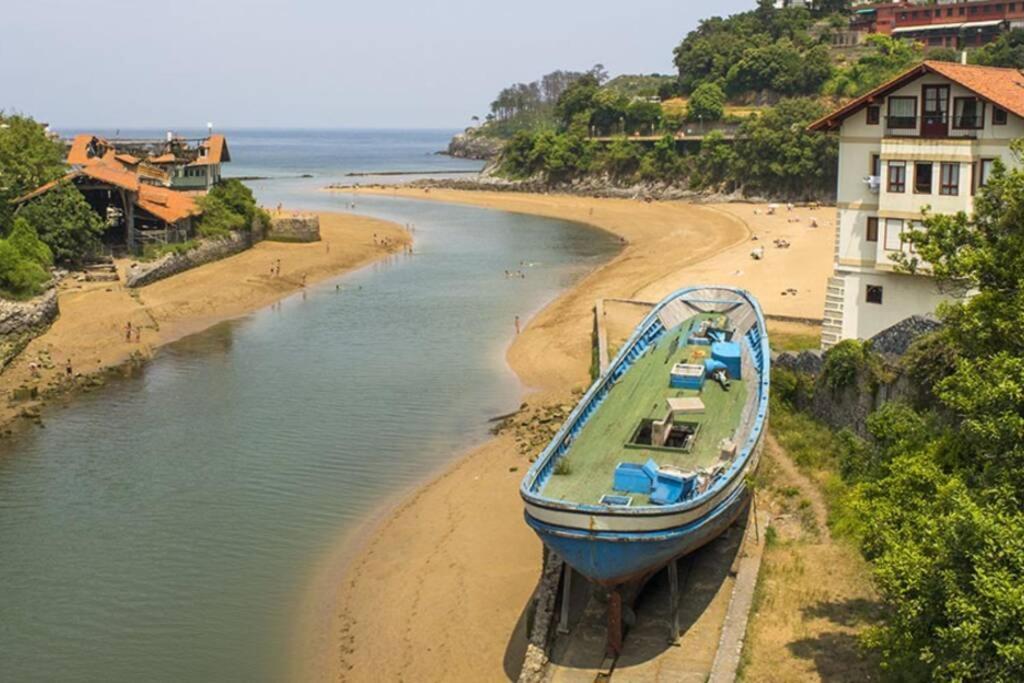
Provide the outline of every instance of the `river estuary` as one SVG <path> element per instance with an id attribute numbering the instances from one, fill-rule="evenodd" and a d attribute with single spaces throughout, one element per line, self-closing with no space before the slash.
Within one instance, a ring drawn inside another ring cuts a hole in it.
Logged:
<path id="1" fill-rule="evenodd" d="M 317 566 L 356 524 L 487 437 L 487 418 L 515 409 L 524 389 L 503 361 L 518 314 L 524 320 L 617 250 L 617 241 L 573 223 L 417 201 L 330 194 L 317 190 L 350 170 L 463 168 L 466 163 L 415 156 L 442 145 L 448 132 L 392 141 L 394 158 L 369 157 L 360 168 L 340 164 L 352 142 L 341 132 L 330 142 L 300 136 L 271 143 L 255 132 L 232 137 L 236 176 L 246 171 L 314 172 L 315 178 L 253 182 L 262 203 L 314 209 L 353 211 L 415 226 L 415 255 L 399 256 L 292 296 L 279 304 L 166 347 L 141 373 L 44 412 L 45 425 L 4 442 L 0 454 L 0 679 L 15 681 L 278 681 L 294 671 L 293 648 L 299 605 Z M 331 143 L 337 152 L 308 167 L 295 158 Z M 525 278 L 505 278 L 504 270 L 523 270 Z"/>

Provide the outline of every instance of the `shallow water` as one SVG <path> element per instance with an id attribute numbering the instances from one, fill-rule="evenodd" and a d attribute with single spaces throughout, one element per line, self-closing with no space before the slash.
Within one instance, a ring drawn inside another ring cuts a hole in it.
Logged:
<path id="1" fill-rule="evenodd" d="M 140 374 L 45 412 L 45 429 L 32 430 L 3 445 L 0 461 L 0 680 L 121 681 L 278 681 L 296 669 L 291 658 L 297 610 L 317 564 L 345 533 L 386 499 L 416 484 L 486 436 L 486 418 L 515 409 L 523 389 L 503 361 L 517 314 L 525 318 L 617 249 L 614 240 L 570 223 L 470 208 L 401 200 L 358 198 L 316 192 L 315 182 L 283 188 L 260 187 L 264 202 L 338 209 L 355 200 L 357 211 L 415 225 L 416 252 L 322 284 L 267 309 L 169 346 Z M 521 267 L 527 278 L 507 280 L 502 271 Z"/>

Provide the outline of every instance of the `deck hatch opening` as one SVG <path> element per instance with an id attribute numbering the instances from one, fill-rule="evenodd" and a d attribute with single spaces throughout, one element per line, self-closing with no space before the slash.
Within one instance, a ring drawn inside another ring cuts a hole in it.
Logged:
<path id="1" fill-rule="evenodd" d="M 626 446 L 649 448 L 662 448 L 682 452 L 689 452 L 692 448 L 701 424 L 694 422 L 672 422 L 664 443 L 653 443 L 655 419 L 646 418 L 641 420 Z"/>

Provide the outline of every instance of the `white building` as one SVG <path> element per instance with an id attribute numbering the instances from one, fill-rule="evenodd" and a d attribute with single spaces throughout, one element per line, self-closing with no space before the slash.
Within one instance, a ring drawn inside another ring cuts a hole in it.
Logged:
<path id="1" fill-rule="evenodd" d="M 998 157 L 1008 166 L 1016 163 L 1009 150 L 1010 141 L 1024 135 L 1024 74 L 1017 70 L 926 61 L 812 124 L 811 130 L 839 132 L 839 161 L 837 191 L 837 225 L 833 275 L 827 288 L 822 339 L 823 349 L 847 338 L 866 339 L 911 315 L 933 312 L 943 297 L 929 275 L 897 273 L 891 255 L 911 248 L 901 240 L 901 234 L 921 219 L 923 208 L 935 213 L 972 212 L 974 195 Z"/>

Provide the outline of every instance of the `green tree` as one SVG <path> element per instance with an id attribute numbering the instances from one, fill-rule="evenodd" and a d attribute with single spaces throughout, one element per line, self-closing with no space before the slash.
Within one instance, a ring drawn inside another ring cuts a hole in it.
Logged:
<path id="1" fill-rule="evenodd" d="M 726 76 L 726 90 L 734 96 L 753 91 L 772 91 L 786 96 L 816 94 L 831 74 L 832 69 L 828 49 L 821 44 L 803 52 L 790 40 L 785 38 L 769 45 L 751 48 L 744 52 L 742 58 L 731 66 Z"/>
<path id="2" fill-rule="evenodd" d="M 647 180 L 655 180 L 676 181 L 685 171 L 682 159 L 676 150 L 675 139 L 670 135 L 666 135 L 657 141 L 651 150 L 643 157 L 640 167 L 640 175 Z"/>
<path id="3" fill-rule="evenodd" d="M 12 229 L 7 238 L 8 242 L 25 258 L 47 268 L 53 265 L 53 255 L 50 249 L 39 237 L 36 231 L 24 217 L 19 216 L 14 219 Z"/>
<path id="4" fill-rule="evenodd" d="M 622 179 L 631 179 L 638 172 L 642 156 L 639 145 L 623 137 L 618 137 L 609 144 L 603 159 L 604 168 L 613 178 Z"/>
<path id="5" fill-rule="evenodd" d="M 824 85 L 823 92 L 838 97 L 853 97 L 858 96 L 881 84 L 922 59 L 922 48 L 920 43 L 878 34 L 874 34 L 867 37 L 869 52 L 850 65 L 835 72 L 834 76 Z"/>
<path id="6" fill-rule="evenodd" d="M 691 184 L 696 190 L 715 189 L 731 189 L 723 186 L 732 185 L 735 177 L 736 157 L 734 148 L 719 131 L 713 131 L 703 138 L 699 152 L 694 163 L 693 173 L 691 177 Z"/>
<path id="7" fill-rule="evenodd" d="M 0 293 L 6 298 L 25 298 L 39 293 L 44 285 L 51 277 L 42 265 L 22 255 L 16 247 L 7 239 L 0 239 Z"/>
<path id="8" fill-rule="evenodd" d="M 637 99 L 628 104 L 625 114 L 626 126 L 629 131 L 647 134 L 652 134 L 658 128 L 661 121 L 662 111 L 660 103 Z"/>
<path id="9" fill-rule="evenodd" d="M 702 83 L 692 94 L 687 104 L 687 118 L 692 121 L 700 120 L 706 122 L 712 122 L 720 120 L 724 116 L 725 95 L 721 88 L 715 83 Z"/>
<path id="10" fill-rule="evenodd" d="M 106 228 L 105 224 L 74 185 L 69 182 L 62 182 L 57 187 L 30 201 L 19 209 L 18 216 L 23 218 L 49 248 L 54 259 L 59 263 L 79 263 L 99 249 L 100 237 Z"/>
<path id="11" fill-rule="evenodd" d="M 566 129 L 570 126 L 577 114 L 593 110 L 593 100 L 599 89 L 600 85 L 597 77 L 592 74 L 587 74 L 576 80 L 562 92 L 555 106 L 555 112 L 556 118 L 562 128 Z"/>
<path id="12" fill-rule="evenodd" d="M 600 134 L 607 135 L 624 132 L 620 128 L 625 122 L 629 100 L 624 96 L 614 91 L 605 89 L 598 89 L 590 100 L 590 125 Z"/>
<path id="13" fill-rule="evenodd" d="M 0 228 L 8 229 L 13 210 L 10 200 L 19 197 L 44 184 L 62 176 L 66 170 L 63 145 L 59 141 L 49 138 L 42 126 L 29 117 L 17 115 L 5 115 L 0 111 Z"/>
<path id="14" fill-rule="evenodd" d="M 838 145 L 835 137 L 808 132 L 807 125 L 825 113 L 824 105 L 813 99 L 788 99 L 759 115 L 751 117 L 741 127 L 736 140 L 736 156 L 745 161 L 738 169 L 736 181 L 749 191 L 796 198 L 824 196 L 834 191 L 837 169 Z"/>
<path id="15" fill-rule="evenodd" d="M 1024 68 L 1024 29 L 1014 29 L 1001 34 L 992 42 L 973 52 L 972 61 L 980 65 L 1001 67 Z"/>

